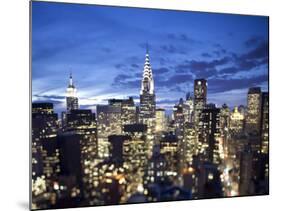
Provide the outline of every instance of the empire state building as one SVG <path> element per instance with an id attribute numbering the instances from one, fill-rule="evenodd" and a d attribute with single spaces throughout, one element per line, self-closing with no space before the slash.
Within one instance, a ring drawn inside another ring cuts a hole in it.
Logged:
<path id="1" fill-rule="evenodd" d="M 147 47 L 145 61 L 143 72 L 143 77 L 141 83 L 140 100 L 140 104 L 139 119 L 140 123 L 147 125 L 147 138 L 149 143 L 148 146 L 150 152 L 152 153 L 153 143 L 155 130 L 156 120 L 156 107 L 155 98 L 154 83 L 152 70 L 149 57 L 148 49 Z"/>
<path id="2" fill-rule="evenodd" d="M 67 88 L 66 99 L 66 105 L 68 114 L 71 110 L 73 110 L 78 109 L 78 99 L 76 95 L 77 90 L 76 89 L 73 83 L 73 81 L 72 74 L 70 74 L 69 80 L 69 84 Z"/>

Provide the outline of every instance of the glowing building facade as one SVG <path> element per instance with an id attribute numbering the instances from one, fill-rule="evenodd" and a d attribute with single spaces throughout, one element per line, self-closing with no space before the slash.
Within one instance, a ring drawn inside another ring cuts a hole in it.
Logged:
<path id="1" fill-rule="evenodd" d="M 240 111 L 239 113 L 238 107 L 234 107 L 234 109 L 232 113 L 231 111 L 230 120 L 230 125 L 229 129 L 234 132 L 237 133 L 242 133 L 244 129 L 245 118 L 243 114 Z"/>
<path id="2" fill-rule="evenodd" d="M 207 81 L 204 79 L 196 79 L 194 82 L 194 118 L 195 126 L 197 127 L 199 123 L 199 119 L 203 109 L 205 108 L 207 100 Z"/>
<path id="3" fill-rule="evenodd" d="M 261 91 L 260 87 L 254 87 L 249 89 L 247 99 L 247 106 L 246 123 L 245 127 L 246 131 L 249 135 L 253 135 L 257 136 L 260 134 L 261 116 L 261 100 L 262 94 L 261 96 Z"/>
<path id="4" fill-rule="evenodd" d="M 148 49 L 147 49 L 144 67 L 143 74 L 142 82 L 141 83 L 140 100 L 140 104 L 139 119 L 140 123 L 148 125 L 147 126 L 147 130 L 148 128 L 147 135 L 148 143 L 147 143 L 149 151 L 149 156 L 153 155 L 152 154 L 153 147 L 154 143 L 154 136 L 156 124 L 156 103 L 155 99 L 154 82 L 152 70 L 149 57 Z"/>
<path id="5" fill-rule="evenodd" d="M 263 92 L 262 95 L 262 102 L 261 106 L 262 110 L 261 117 L 261 152 L 265 154 L 268 154 L 269 142 L 269 93 L 267 92 Z"/>
<path id="6" fill-rule="evenodd" d="M 72 75 L 71 73 L 69 79 L 69 84 L 67 88 L 66 97 L 66 104 L 67 112 L 71 111 L 69 110 L 74 110 L 79 108 L 78 103 L 77 90 L 74 85 Z"/>
<path id="7" fill-rule="evenodd" d="M 57 195 L 54 192 L 54 188 L 53 184 L 58 178 L 60 172 L 59 157 L 59 151 L 57 147 L 58 117 L 54 112 L 52 103 L 33 103 L 32 106 L 32 172 L 32 182 L 33 190 L 32 188 L 33 203 L 40 207 L 40 206 L 44 207 L 47 201 L 51 204 L 56 202 L 52 199 Z M 45 200 L 44 204 L 40 204 L 42 200 Z"/>
<path id="8" fill-rule="evenodd" d="M 165 109 L 159 108 L 157 108 L 156 111 L 156 125 L 155 132 L 162 132 L 166 131 L 166 122 Z"/>
<path id="9" fill-rule="evenodd" d="M 109 153 L 108 149 L 109 145 L 108 140 L 108 136 L 113 135 L 120 135 L 122 132 L 121 110 L 121 106 L 111 105 L 97 105 L 97 109 L 98 139 L 98 147 L 99 155 L 101 158 L 110 156 L 109 155 Z"/>
<path id="10" fill-rule="evenodd" d="M 186 99 L 183 103 L 183 110 L 185 122 L 187 122 L 192 123 L 194 120 L 194 100 L 190 93 L 187 93 L 186 98 Z"/>

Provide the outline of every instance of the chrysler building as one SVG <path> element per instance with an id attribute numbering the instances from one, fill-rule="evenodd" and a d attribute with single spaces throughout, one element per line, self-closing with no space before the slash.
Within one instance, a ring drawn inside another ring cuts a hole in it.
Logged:
<path id="1" fill-rule="evenodd" d="M 146 50 L 145 62 L 143 72 L 143 77 L 141 83 L 140 100 L 140 104 L 139 119 L 140 123 L 147 125 L 147 132 L 148 146 L 149 154 L 151 155 L 153 148 L 153 143 L 155 130 L 156 120 L 156 105 L 155 98 L 154 83 L 152 70 L 150 62 L 148 48 Z"/>

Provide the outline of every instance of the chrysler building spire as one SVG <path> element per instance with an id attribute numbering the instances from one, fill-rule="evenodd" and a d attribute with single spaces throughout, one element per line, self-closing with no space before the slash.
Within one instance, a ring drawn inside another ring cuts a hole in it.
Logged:
<path id="1" fill-rule="evenodd" d="M 149 55 L 148 48 L 147 46 L 146 51 L 145 62 L 143 70 L 143 77 L 141 83 L 140 99 L 139 116 L 139 123 L 146 125 L 147 125 L 147 142 L 148 156 L 151 157 L 153 153 L 154 143 L 155 137 L 156 115 L 156 105 L 153 76 Z"/>
<path id="2" fill-rule="evenodd" d="M 141 86 L 141 90 L 140 94 L 146 93 L 153 94 L 154 94 L 154 82 L 153 77 L 152 70 L 150 62 L 149 54 L 148 45 L 146 45 L 146 51 L 145 62 L 143 72 L 143 77 Z"/>

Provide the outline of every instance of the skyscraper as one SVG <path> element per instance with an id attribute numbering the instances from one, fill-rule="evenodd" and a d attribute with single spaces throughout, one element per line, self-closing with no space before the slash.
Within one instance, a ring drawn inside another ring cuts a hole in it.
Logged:
<path id="1" fill-rule="evenodd" d="M 183 110 L 185 122 L 187 122 L 192 123 L 194 120 L 194 102 L 193 98 L 190 93 L 187 93 L 186 95 L 186 99 L 183 103 Z"/>
<path id="2" fill-rule="evenodd" d="M 62 167 L 65 171 L 64 173 L 66 177 L 70 178 L 74 175 L 80 185 L 80 193 L 84 196 L 86 201 L 91 201 L 92 196 L 93 182 L 92 184 L 93 179 L 94 161 L 97 157 L 98 152 L 97 149 L 97 127 L 94 115 L 91 110 L 85 109 L 78 109 L 72 110 L 67 114 L 67 126 L 64 132 L 59 134 L 59 142 L 60 146 L 62 162 Z M 68 168 L 72 166 L 72 169 L 68 169 Z M 75 148 L 77 149 L 70 149 Z"/>
<path id="3" fill-rule="evenodd" d="M 121 135 L 122 131 L 121 112 L 121 106 L 115 106 L 117 105 L 97 105 L 96 109 L 97 109 L 98 140 L 99 156 L 103 158 L 103 157 L 107 157 L 109 156 L 108 145 L 109 147 L 108 136 L 113 135 Z"/>
<path id="4" fill-rule="evenodd" d="M 196 136 L 196 141 L 195 139 L 196 147 L 199 151 L 203 151 L 203 144 L 201 144 L 205 141 L 201 138 L 203 138 L 202 130 L 200 130 L 200 126 L 202 129 L 202 125 L 198 125 L 200 124 L 200 118 L 203 110 L 206 106 L 207 98 L 207 81 L 204 79 L 198 79 L 194 80 L 194 125 Z"/>
<path id="5" fill-rule="evenodd" d="M 245 128 L 246 126 L 246 132 L 250 135 L 254 135 L 258 136 L 260 134 L 261 112 L 261 88 L 259 87 L 253 87 L 249 89 L 247 99 L 247 108 L 246 123 Z"/>
<path id="6" fill-rule="evenodd" d="M 172 181 L 175 181 L 177 175 L 179 170 L 179 164 L 178 159 L 179 155 L 178 153 L 179 145 L 179 141 L 177 137 L 175 135 L 171 134 L 166 134 L 160 141 L 160 152 L 164 157 L 166 161 L 167 165 L 167 168 L 165 172 L 165 176 L 169 177 Z"/>
<path id="7" fill-rule="evenodd" d="M 180 141 L 183 140 L 184 130 L 184 122 L 185 122 L 183 110 L 183 104 L 181 99 L 179 104 L 174 106 L 173 108 L 173 112 L 175 128 L 175 134 Z"/>
<path id="8" fill-rule="evenodd" d="M 221 108 L 221 116 L 220 114 L 221 118 L 220 117 L 221 128 L 223 130 L 228 129 L 230 124 L 230 111 L 229 107 L 225 104 L 223 104 Z"/>
<path id="9" fill-rule="evenodd" d="M 251 145 L 247 145 L 244 150 L 245 151 L 241 152 L 240 159 L 240 173 L 239 190 L 239 194 L 243 196 L 244 195 L 249 195 L 253 194 L 253 180 L 252 182 L 253 174 L 253 153 L 251 149 Z"/>
<path id="10" fill-rule="evenodd" d="M 219 164 L 220 159 L 219 155 L 220 145 L 219 139 L 220 141 L 220 109 L 216 108 L 214 104 L 209 104 L 202 112 L 200 116 L 200 120 L 199 125 L 200 125 L 199 132 L 200 130 L 199 138 L 203 160 L 212 162 L 215 164 Z"/>
<path id="11" fill-rule="evenodd" d="M 59 151 L 57 147 L 57 143 L 58 119 L 57 114 L 54 113 L 52 103 L 32 103 L 32 177 L 33 193 L 34 200 L 37 200 L 37 197 L 42 199 L 49 200 L 44 193 L 48 193 L 50 195 L 54 193 L 53 184 L 57 179 L 60 172 L 59 159 Z M 44 186 L 45 183 L 45 189 Z"/>
<path id="12" fill-rule="evenodd" d="M 143 192 L 145 168 L 147 165 L 148 160 L 146 144 L 147 140 L 146 141 L 147 133 L 147 126 L 142 124 L 131 124 L 124 126 L 124 133 L 130 138 L 124 141 L 123 150 L 124 161 L 125 161 L 124 165 L 127 169 L 127 177 L 130 182 L 128 186 L 128 190 L 129 195 L 136 192 Z"/>
<path id="13" fill-rule="evenodd" d="M 263 92 L 262 95 L 261 112 L 261 152 L 265 154 L 268 154 L 269 142 L 269 93 L 267 92 Z"/>
<path id="14" fill-rule="evenodd" d="M 195 126 L 197 127 L 199 122 L 199 118 L 202 111 L 205 108 L 207 99 L 207 81 L 204 79 L 196 79 L 194 82 L 194 118 Z"/>
<path id="15" fill-rule="evenodd" d="M 140 100 L 140 104 L 139 119 L 140 123 L 145 124 L 147 125 L 147 129 L 148 129 L 147 133 L 148 145 L 149 151 L 152 152 L 154 135 L 155 131 L 156 119 L 156 105 L 155 98 L 154 83 L 152 70 L 149 57 L 148 48 L 147 48 L 146 52 L 145 65 L 144 63 L 143 78 L 141 83 Z"/>
<path id="16" fill-rule="evenodd" d="M 78 109 L 79 105 L 78 107 L 78 98 L 76 94 L 77 91 L 74 85 L 72 75 L 71 73 L 69 79 L 69 84 L 67 88 L 66 98 L 66 102 L 67 112 L 70 112 L 72 110 Z"/>
<path id="17" fill-rule="evenodd" d="M 230 116 L 230 127 L 229 127 L 232 133 L 233 132 L 238 133 L 242 133 L 244 129 L 244 116 L 240 111 L 239 113 L 238 107 L 234 107 L 234 109 Z"/>
<path id="18" fill-rule="evenodd" d="M 126 125 L 127 124 L 135 124 L 137 120 L 136 109 L 136 105 L 135 107 L 134 101 L 132 97 L 127 98 L 129 99 L 110 99 L 109 98 L 108 103 L 110 106 L 119 107 L 121 110 L 121 122 L 122 126 Z"/>
<path id="19" fill-rule="evenodd" d="M 159 108 L 157 108 L 156 111 L 156 132 L 164 132 L 166 129 L 166 122 L 165 109 Z"/>
<path id="20" fill-rule="evenodd" d="M 183 152 L 183 156 L 182 159 L 185 165 L 192 162 L 192 156 L 197 154 L 196 150 L 195 139 L 196 141 L 194 125 L 193 123 L 186 122 L 184 126 L 184 143 L 182 147 Z"/>

